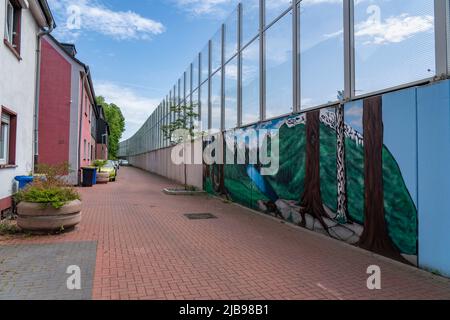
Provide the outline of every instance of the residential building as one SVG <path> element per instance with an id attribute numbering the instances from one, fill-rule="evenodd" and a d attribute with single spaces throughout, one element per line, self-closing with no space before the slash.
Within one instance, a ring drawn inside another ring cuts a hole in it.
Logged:
<path id="1" fill-rule="evenodd" d="M 33 169 L 33 141 L 34 137 L 33 133 L 35 125 L 34 112 L 36 107 L 37 77 L 39 69 L 39 39 L 41 35 L 52 30 L 54 26 L 54 20 L 46 0 L 1 0 L 0 5 L 0 34 L 3 35 L 3 40 L 0 44 L 0 105 L 1 120 L 0 141 L 0 212 L 10 207 L 15 186 L 14 180 L 16 176 L 29 174 Z"/>
<path id="2" fill-rule="evenodd" d="M 92 164 L 95 159 L 96 133 L 96 126 L 98 115 L 95 99 L 95 94 L 91 75 L 89 67 L 76 58 L 77 51 L 74 45 L 59 43 L 52 35 L 45 35 L 42 40 L 39 110 L 38 142 L 37 163 L 54 164 L 68 163 L 70 167 L 69 182 L 74 185 L 80 183 L 81 168 Z"/>
<path id="3" fill-rule="evenodd" d="M 110 134 L 110 130 L 108 122 L 106 120 L 103 107 L 99 105 L 97 107 L 99 115 L 97 120 L 96 131 L 97 132 L 96 137 L 96 159 L 100 159 L 104 160 L 108 159 L 108 143 Z"/>

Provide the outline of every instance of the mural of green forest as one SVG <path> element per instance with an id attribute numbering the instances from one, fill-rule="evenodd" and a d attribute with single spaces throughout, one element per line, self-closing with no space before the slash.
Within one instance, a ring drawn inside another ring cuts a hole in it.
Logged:
<path id="1" fill-rule="evenodd" d="M 226 197 L 232 201 L 354 245 L 359 246 L 404 262 L 415 263 L 417 254 L 417 210 L 402 176 L 401 170 L 391 153 L 382 142 L 382 123 L 376 123 L 377 116 L 363 117 L 364 113 L 381 108 L 381 102 L 376 102 L 380 105 L 373 107 L 369 104 L 330 108 L 266 122 L 246 129 L 278 129 L 280 162 L 278 173 L 273 176 L 260 176 L 260 165 L 242 164 L 213 165 L 204 167 L 204 185 L 207 192 Z M 373 198 L 367 193 L 374 188 L 380 189 L 381 199 Z M 246 143 L 247 152 L 252 148 L 257 148 L 258 144 Z M 375 181 L 373 186 L 366 185 L 366 177 L 370 177 L 369 181 Z M 372 160 L 382 158 L 378 167 Z M 366 143 L 371 144 L 370 150 L 364 147 Z M 375 201 L 377 206 L 366 205 Z M 373 131 L 363 132 L 366 127 Z"/>

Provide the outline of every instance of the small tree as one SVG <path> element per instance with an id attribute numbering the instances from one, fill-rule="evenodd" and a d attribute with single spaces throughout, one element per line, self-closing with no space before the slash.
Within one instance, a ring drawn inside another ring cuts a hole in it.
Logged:
<path id="1" fill-rule="evenodd" d="M 192 143 L 196 137 L 204 135 L 196 129 L 199 129 L 196 125 L 196 119 L 198 118 L 199 114 L 194 111 L 198 108 L 198 104 L 185 105 L 187 104 L 179 104 L 181 105 L 172 106 L 170 109 L 171 114 L 175 115 L 176 119 L 169 124 L 161 127 L 164 138 L 170 141 L 171 145 L 174 145 L 182 143 L 190 142 Z M 185 190 L 188 190 L 187 177 L 187 167 L 186 150 L 185 147 L 183 152 L 184 160 L 184 186 Z M 178 134 L 182 132 L 184 134 Z"/>
<path id="2" fill-rule="evenodd" d="M 95 160 L 94 162 L 94 166 L 98 168 L 98 172 L 102 172 L 101 171 L 105 165 L 106 165 L 108 161 L 106 160 Z"/>

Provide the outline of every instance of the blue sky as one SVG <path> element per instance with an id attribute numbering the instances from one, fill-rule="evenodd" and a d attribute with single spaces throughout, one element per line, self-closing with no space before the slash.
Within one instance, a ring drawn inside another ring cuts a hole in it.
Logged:
<path id="1" fill-rule="evenodd" d="M 91 67 L 97 95 L 102 95 L 110 102 L 114 102 L 121 107 L 126 118 L 126 131 L 122 139 L 130 138 L 140 127 L 173 86 L 195 56 L 216 33 L 221 24 L 236 7 L 238 0 L 48 0 L 58 24 L 54 34 L 61 42 L 72 42 L 76 44 L 79 58 Z M 356 0 L 355 14 L 356 80 L 356 93 L 365 93 L 428 77 L 434 68 L 433 4 L 432 0 Z M 301 31 L 302 107 L 307 108 L 334 100 L 338 90 L 343 90 L 342 0 L 303 0 L 301 10 Z M 292 53 L 288 47 L 290 43 L 290 20 L 286 17 L 267 32 L 267 93 L 268 116 L 276 116 L 276 112 L 286 113 L 290 111 L 291 77 Z M 244 55 L 244 112 L 243 119 L 257 116 L 258 102 L 246 94 L 245 85 L 251 90 L 258 88 L 257 66 L 257 53 L 249 49 Z M 266 0 L 273 9 L 268 10 L 268 17 L 280 14 L 279 4 L 287 7 L 288 0 Z M 280 92 L 285 92 L 284 99 L 280 99 Z M 245 0 L 248 6 L 255 0 Z"/>
<path id="2" fill-rule="evenodd" d="M 140 127 L 181 75 L 188 65 L 218 28 L 228 13 L 232 11 L 234 6 L 233 1 L 215 0 L 216 5 L 212 7 L 208 6 L 209 1 L 177 0 L 48 0 L 58 25 L 53 34 L 59 41 L 76 43 L 78 53 L 77 57 L 91 67 L 97 95 L 104 95 L 107 99 L 121 106 L 126 117 L 127 127 L 123 139 L 128 138 Z M 73 19 L 73 11 L 71 5 L 79 6 L 81 13 L 79 27 Z M 136 13 L 140 19 L 126 14 L 130 12 Z M 115 26 L 114 19 L 119 19 L 120 27 Z M 68 18 L 70 27 L 66 28 Z"/>

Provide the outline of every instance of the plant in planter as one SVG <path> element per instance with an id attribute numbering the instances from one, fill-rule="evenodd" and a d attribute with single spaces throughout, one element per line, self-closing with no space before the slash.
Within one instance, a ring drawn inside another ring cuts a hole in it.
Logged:
<path id="1" fill-rule="evenodd" d="M 94 166 L 97 167 L 97 184 L 104 184 L 108 183 L 110 179 L 110 175 L 109 172 L 102 172 L 102 170 L 107 163 L 107 160 L 95 160 L 94 162 Z"/>
<path id="2" fill-rule="evenodd" d="M 177 119 L 168 125 L 166 125 L 161 128 L 164 138 L 169 140 L 172 146 L 179 144 L 193 144 L 196 138 L 203 137 L 205 133 L 199 131 L 195 123 L 199 115 L 194 111 L 199 108 L 197 104 L 191 104 L 189 105 L 183 104 L 170 107 L 170 112 L 177 115 Z M 199 194 L 204 192 L 196 190 L 196 188 L 188 185 L 187 176 L 187 163 L 189 162 L 187 158 L 187 152 L 183 151 L 184 161 L 184 189 L 175 189 L 167 188 L 163 190 L 166 194 L 178 195 Z"/>
<path id="3" fill-rule="evenodd" d="M 36 179 L 24 189 L 18 192 L 15 196 L 15 201 L 18 203 L 17 208 L 18 219 L 17 224 L 22 230 L 29 231 L 50 232 L 63 230 L 73 227 L 81 222 L 81 205 L 80 196 L 77 191 L 66 183 L 64 177 L 68 171 L 68 165 L 51 166 L 47 165 L 40 165 L 37 170 L 41 177 Z"/>

